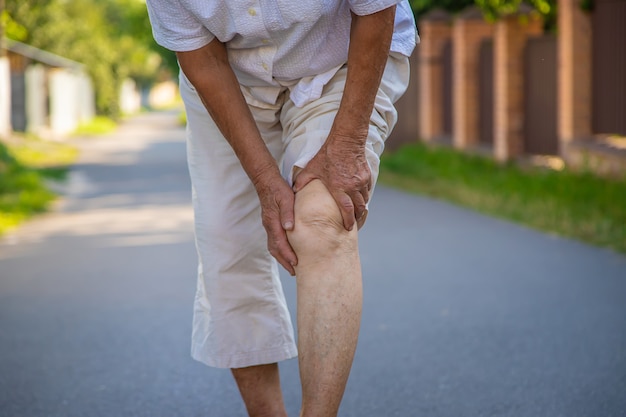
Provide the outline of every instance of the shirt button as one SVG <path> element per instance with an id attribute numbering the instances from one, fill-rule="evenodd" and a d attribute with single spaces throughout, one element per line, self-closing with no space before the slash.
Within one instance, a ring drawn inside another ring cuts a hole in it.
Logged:
<path id="1" fill-rule="evenodd" d="M 254 16 L 256 16 L 257 13 L 255 9 L 253 8 L 249 8 L 248 11 L 249 15 Z"/>
<path id="2" fill-rule="evenodd" d="M 262 67 L 265 68 L 263 69 L 267 71 L 268 69 L 268 65 L 266 63 L 262 63 Z"/>

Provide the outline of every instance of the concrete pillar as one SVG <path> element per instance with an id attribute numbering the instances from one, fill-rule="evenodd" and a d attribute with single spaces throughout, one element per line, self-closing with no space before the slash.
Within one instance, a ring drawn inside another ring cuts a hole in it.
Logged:
<path id="1" fill-rule="evenodd" d="M 10 67 L 8 56 L 0 56 L 0 137 L 7 137 L 12 133 L 11 122 L 11 90 Z"/>
<path id="2" fill-rule="evenodd" d="M 587 139 L 592 136 L 592 28 L 590 16 L 580 8 L 580 0 L 558 0 L 558 7 L 558 97 L 558 135 L 562 151 L 567 148 L 567 144 L 575 140 Z"/>
<path id="3" fill-rule="evenodd" d="M 47 100 L 46 85 L 46 69 L 41 65 L 31 65 L 26 70 L 25 75 L 26 113 L 27 131 L 38 134 L 46 127 Z"/>
<path id="4" fill-rule="evenodd" d="M 141 99 L 139 91 L 135 81 L 129 78 L 128 78 L 123 81 L 120 94 L 120 109 L 122 113 L 128 115 L 136 113 L 140 110 L 141 106 Z"/>
<path id="5" fill-rule="evenodd" d="M 539 15 L 523 3 L 518 13 L 502 17 L 496 22 L 494 34 L 494 152 L 496 159 L 503 161 L 519 156 L 523 152 L 524 132 L 524 53 L 527 39 L 531 36 L 543 33 L 542 27 L 543 23 Z"/>
<path id="6" fill-rule="evenodd" d="M 63 136 L 68 134 L 75 130 L 78 126 L 78 113 L 77 104 L 76 77 L 70 71 L 58 68 L 51 71 L 49 80 L 50 86 L 50 125 L 53 136 Z"/>
<path id="7" fill-rule="evenodd" d="M 480 47 L 483 40 L 493 37 L 493 25 L 485 20 L 481 11 L 476 7 L 470 7 L 461 13 L 456 20 L 453 27 L 453 77 L 454 81 L 453 98 L 453 143 L 456 148 L 465 149 L 476 145 L 479 141 L 480 93 L 479 89 L 480 81 L 479 67 Z"/>
<path id="8" fill-rule="evenodd" d="M 79 101 L 78 109 L 79 113 L 78 115 L 79 123 L 87 123 L 95 117 L 96 110 L 95 107 L 95 94 L 91 78 L 86 73 L 81 71 L 77 76 L 78 88 L 78 103 Z"/>
<path id="9" fill-rule="evenodd" d="M 441 10 L 435 10 L 426 14 L 419 22 L 421 44 L 419 48 L 420 59 L 419 76 L 419 95 L 418 102 L 420 138 L 425 141 L 431 141 L 443 133 L 443 70 L 442 57 L 445 44 L 451 39 L 452 32 L 449 14 Z"/>

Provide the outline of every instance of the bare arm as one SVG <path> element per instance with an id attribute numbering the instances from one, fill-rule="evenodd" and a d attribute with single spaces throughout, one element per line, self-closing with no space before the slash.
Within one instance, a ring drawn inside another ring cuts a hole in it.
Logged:
<path id="1" fill-rule="evenodd" d="M 365 146 L 372 112 L 377 92 L 387 60 L 393 32 L 395 13 L 395 6 L 371 15 L 359 16 L 353 14 L 348 59 L 348 70 L 346 84 L 341 104 L 326 142 L 318 153 L 296 179 L 294 188 L 297 192 L 313 179 L 318 178 L 327 186 L 341 210 L 345 228 L 350 231 L 365 211 L 365 205 L 368 200 L 371 187 L 371 176 L 365 157 Z"/>
<path id="2" fill-rule="evenodd" d="M 297 262 L 296 256 L 287 240 L 285 230 L 292 230 L 294 222 L 293 218 L 294 193 L 281 176 L 277 165 L 262 139 L 249 108 L 241 92 L 238 81 L 229 63 L 226 48 L 216 39 L 198 50 L 176 53 L 183 72 L 196 89 L 207 110 L 226 139 L 230 143 L 242 166 L 254 185 L 261 203 L 264 226 L 268 234 L 268 247 L 273 256 L 293 275 L 295 273 L 293 267 Z"/>

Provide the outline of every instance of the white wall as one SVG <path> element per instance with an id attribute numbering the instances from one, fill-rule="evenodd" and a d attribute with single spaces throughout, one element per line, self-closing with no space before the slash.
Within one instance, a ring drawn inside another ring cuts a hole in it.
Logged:
<path id="1" fill-rule="evenodd" d="M 75 131 L 81 123 L 89 122 L 95 115 L 95 95 L 91 79 L 83 71 L 59 68 L 49 68 L 39 65 L 31 65 L 26 72 L 26 102 L 28 125 L 28 131 L 46 136 L 63 137 Z"/>
<path id="2" fill-rule="evenodd" d="M 120 108 L 123 114 L 127 114 L 128 115 L 136 113 L 140 110 L 141 106 L 141 96 L 136 84 L 132 79 L 127 79 L 123 82 L 120 94 Z"/>
<path id="3" fill-rule="evenodd" d="M 159 109 L 160 108 L 165 108 L 176 104 L 178 99 L 179 101 L 178 84 L 172 81 L 166 81 L 157 84 L 153 86 L 150 92 L 149 97 L 149 105 L 153 108 Z"/>
<path id="4" fill-rule="evenodd" d="M 88 122 L 95 117 L 96 108 L 95 107 L 95 93 L 93 85 L 89 76 L 86 73 L 82 72 L 76 75 L 77 79 L 78 88 L 78 119 L 79 123 L 84 123 Z"/>
<path id="5" fill-rule="evenodd" d="M 47 100 L 46 77 L 46 71 L 43 65 L 31 65 L 26 69 L 25 78 L 26 109 L 27 125 L 27 131 L 37 134 L 41 134 L 46 127 L 47 120 Z"/>
<path id="6" fill-rule="evenodd" d="M 0 60 L 0 136 L 8 136 L 11 132 L 11 119 L 10 115 L 11 109 L 11 92 L 10 73 L 10 69 L 8 57 L 1 57 Z"/>
<path id="7" fill-rule="evenodd" d="M 66 135 L 72 132 L 78 127 L 79 119 L 77 77 L 69 71 L 61 69 L 52 69 L 49 75 L 50 101 L 50 125 L 51 131 L 54 136 L 61 136 Z"/>

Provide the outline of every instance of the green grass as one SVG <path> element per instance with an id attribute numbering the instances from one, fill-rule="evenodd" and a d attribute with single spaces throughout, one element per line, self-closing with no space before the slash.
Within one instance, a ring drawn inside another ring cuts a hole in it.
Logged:
<path id="1" fill-rule="evenodd" d="M 117 126 L 116 122 L 111 119 L 107 117 L 101 116 L 97 116 L 88 122 L 80 125 L 73 134 L 80 136 L 91 136 L 100 135 L 104 134 L 109 133 L 115 130 Z"/>
<path id="2" fill-rule="evenodd" d="M 41 141 L 33 138 L 22 137 L 7 144 L 0 142 L 0 235 L 13 228 L 23 221 L 34 215 L 45 211 L 56 197 L 48 188 L 45 182 L 53 180 L 59 181 L 65 178 L 68 166 L 76 159 L 78 152 L 75 148 L 65 144 Z"/>
<path id="3" fill-rule="evenodd" d="M 187 124 L 187 116 L 185 111 L 184 109 L 178 114 L 177 121 L 180 126 L 186 126 Z"/>
<path id="4" fill-rule="evenodd" d="M 535 167 L 524 167 L 514 164 L 498 164 L 489 158 L 465 154 L 446 148 L 434 148 L 419 144 L 412 144 L 382 157 L 380 181 L 391 186 L 449 201 L 491 215 L 511 220 L 537 229 L 580 240 L 626 253 L 626 179 L 612 180 L 598 177 L 590 173 L 578 173 L 565 170 L 557 171 Z"/>

